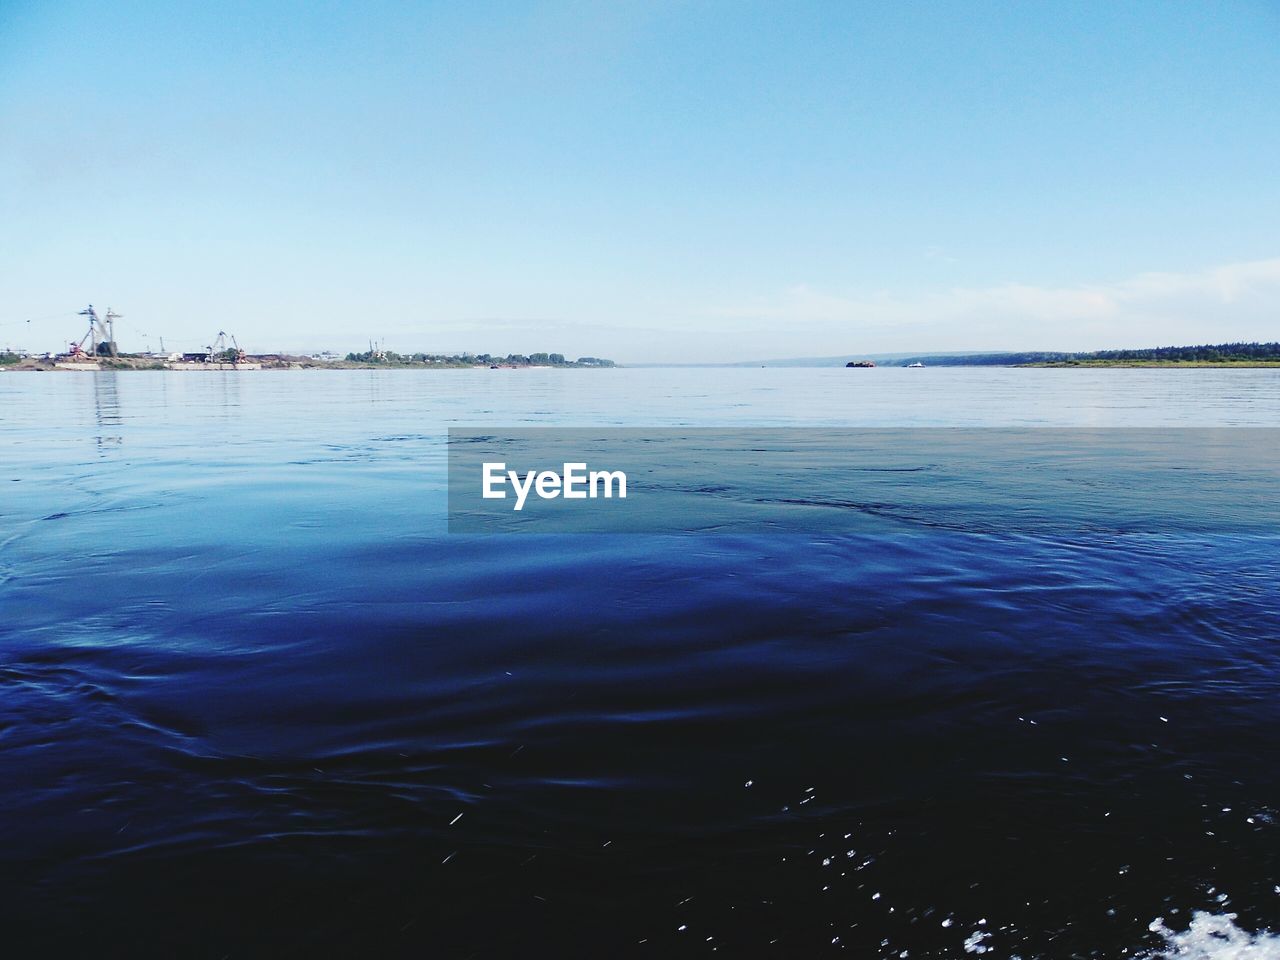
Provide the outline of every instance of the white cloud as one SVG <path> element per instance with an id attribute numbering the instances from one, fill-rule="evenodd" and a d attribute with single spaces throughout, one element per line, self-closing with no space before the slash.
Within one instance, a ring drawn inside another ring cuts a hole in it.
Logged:
<path id="1" fill-rule="evenodd" d="M 1053 287 L 1013 282 L 987 287 L 960 287 L 916 297 L 880 292 L 859 296 L 838 296 L 803 285 L 794 286 L 774 298 L 710 312 L 710 323 L 751 342 L 759 337 L 773 353 L 786 342 L 792 355 L 910 350 L 1021 349 L 1092 349 L 1179 343 L 1280 338 L 1280 258 L 1223 265 L 1189 273 L 1151 272 L 1112 282 Z"/>

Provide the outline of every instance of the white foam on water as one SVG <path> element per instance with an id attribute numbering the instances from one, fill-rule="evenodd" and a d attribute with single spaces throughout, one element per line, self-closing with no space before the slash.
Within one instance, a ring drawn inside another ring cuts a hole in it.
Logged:
<path id="1" fill-rule="evenodd" d="M 978 930 L 972 933 L 964 942 L 963 947 L 966 953 L 975 954 L 984 954 L 990 949 L 984 942 L 991 938 L 991 934 L 987 932 Z"/>
<path id="2" fill-rule="evenodd" d="M 1280 935 L 1267 931 L 1251 933 L 1236 925 L 1237 914 L 1212 914 L 1202 911 L 1195 911 L 1188 929 L 1181 931 L 1171 930 L 1160 917 L 1151 923 L 1150 929 L 1164 938 L 1165 946 L 1147 955 L 1151 960 L 1280 960 Z"/>

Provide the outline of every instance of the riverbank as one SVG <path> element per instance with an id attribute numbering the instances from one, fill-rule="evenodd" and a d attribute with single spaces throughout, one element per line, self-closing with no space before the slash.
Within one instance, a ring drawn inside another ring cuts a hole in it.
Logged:
<path id="1" fill-rule="evenodd" d="M 229 363 L 168 362 L 147 358 L 121 357 L 117 358 L 101 358 L 96 361 L 72 361 L 68 358 L 57 360 L 27 358 L 14 363 L 0 364 L 0 372 L 60 372 L 133 371 L 160 371 L 183 372 L 215 371 L 300 370 L 438 370 L 479 369 L 512 370 L 539 369 L 612 369 L 615 365 L 571 363 L 541 365 L 479 362 L 395 362 L 325 361 L 304 359 L 252 358 L 239 364 Z"/>
<path id="2" fill-rule="evenodd" d="M 1248 369 L 1267 368 L 1280 369 L 1280 360 L 1131 360 L 1092 359 L 1088 360 L 1046 361 L 1016 365 L 1025 368 L 1085 367 L 1092 368 L 1174 368 L 1197 369 L 1242 368 Z"/>

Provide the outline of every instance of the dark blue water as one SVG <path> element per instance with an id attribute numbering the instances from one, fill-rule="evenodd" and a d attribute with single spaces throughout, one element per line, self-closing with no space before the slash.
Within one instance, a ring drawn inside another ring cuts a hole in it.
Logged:
<path id="1" fill-rule="evenodd" d="M 739 956 L 1078 957 L 1279 957 L 1280 910 L 1280 539 L 1257 530 L 1116 534 L 909 528 L 887 535 L 554 536 L 468 537 L 445 533 L 445 430 L 449 425 L 1012 426 L 1274 426 L 1280 418 L 1280 377 L 1271 371 L 891 370 L 0 374 L 0 906 L 7 953 L 144 956 Z"/>

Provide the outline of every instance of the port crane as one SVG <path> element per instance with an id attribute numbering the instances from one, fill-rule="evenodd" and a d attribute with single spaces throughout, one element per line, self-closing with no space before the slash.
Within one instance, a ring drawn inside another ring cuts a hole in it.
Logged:
<path id="1" fill-rule="evenodd" d="M 228 339 L 230 343 L 230 349 L 234 350 L 233 363 L 240 363 L 246 360 L 247 354 L 238 344 L 234 335 L 228 334 L 224 331 L 220 330 L 213 345 L 207 347 L 209 358 L 212 360 L 228 351 Z"/>
<path id="2" fill-rule="evenodd" d="M 109 307 L 104 317 L 99 316 L 91 303 L 85 310 L 79 311 L 79 315 L 89 317 L 89 328 L 78 342 L 71 342 L 69 351 L 72 357 L 81 357 L 85 352 L 85 343 L 90 343 L 89 355 L 96 358 L 99 354 L 100 345 L 106 344 L 108 354 L 112 357 L 118 356 L 114 332 L 114 320 L 122 318 Z"/>

